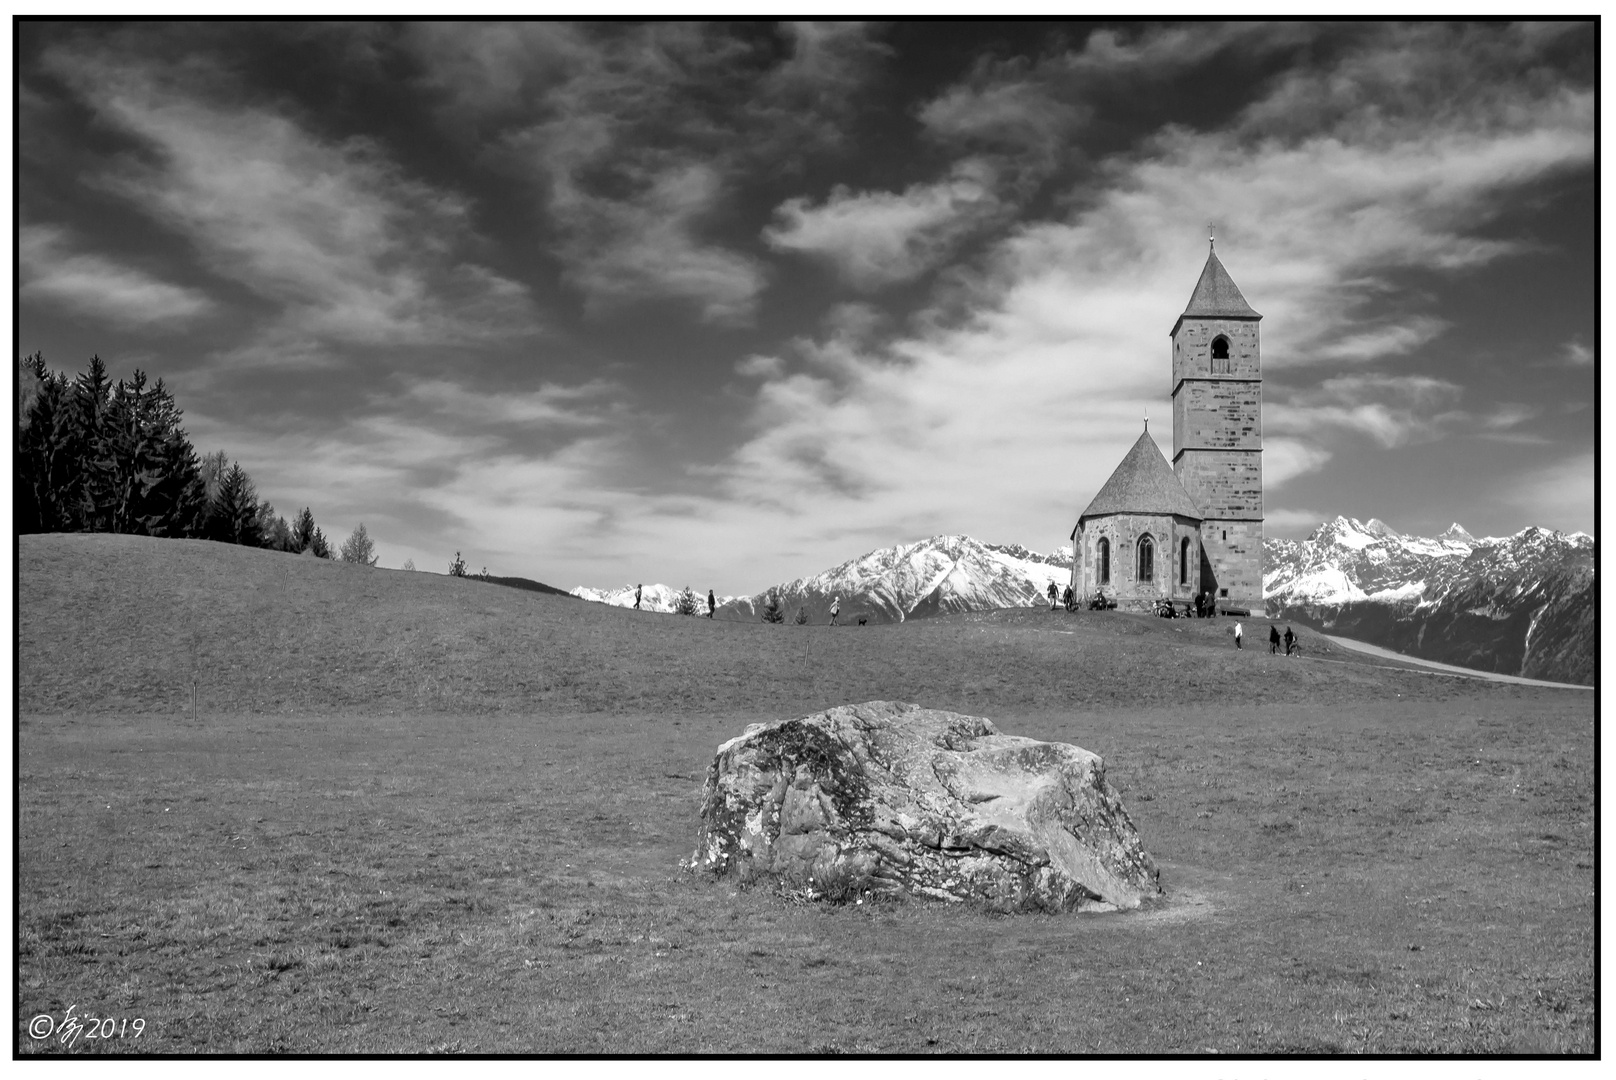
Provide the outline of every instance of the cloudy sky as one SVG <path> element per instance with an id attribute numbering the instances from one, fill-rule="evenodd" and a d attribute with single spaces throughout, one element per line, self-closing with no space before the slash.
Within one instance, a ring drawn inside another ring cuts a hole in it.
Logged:
<path id="1" fill-rule="evenodd" d="M 140 367 L 174 387 L 198 450 L 226 449 L 288 517 L 305 504 L 338 540 L 363 520 L 386 564 L 442 571 L 457 548 L 473 567 L 569 586 L 643 581 L 747 593 L 894 543 L 949 531 L 1051 551 L 1134 440 L 1145 412 L 1170 453 L 1169 333 L 1203 266 L 1212 222 L 1220 259 L 1262 316 L 1267 530 L 1291 538 L 1340 513 L 1430 535 L 1457 520 L 1479 536 L 1541 526 L 1594 531 L 1597 34 L 1591 25 L 728 25 L 32 24 L 18 25 L 19 348 L 73 372 L 97 352 L 117 377 Z"/>

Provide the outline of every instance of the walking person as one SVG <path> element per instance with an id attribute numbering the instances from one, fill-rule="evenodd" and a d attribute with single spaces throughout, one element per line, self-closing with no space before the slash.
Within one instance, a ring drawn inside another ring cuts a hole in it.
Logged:
<path id="1" fill-rule="evenodd" d="M 834 626 L 836 625 L 839 612 L 839 596 L 833 599 L 830 611 L 830 618 L 829 625 Z"/>
<path id="2" fill-rule="evenodd" d="M 1073 588 L 1069 584 L 1064 590 L 1062 597 L 1062 603 L 1066 611 L 1070 612 L 1075 609 Z"/>
<path id="3" fill-rule="evenodd" d="M 1046 594 L 1050 602 L 1050 606 L 1049 610 L 1054 611 L 1057 607 L 1057 587 L 1055 581 L 1050 581 L 1046 590 Z"/>
<path id="4" fill-rule="evenodd" d="M 713 590 L 710 588 L 707 596 L 708 614 L 709 619 L 713 619 L 715 607 L 715 598 Z"/>
<path id="5" fill-rule="evenodd" d="M 1237 649 L 1243 649 L 1243 628 L 1241 623 L 1237 621 L 1234 627 L 1234 638 Z"/>
<path id="6" fill-rule="evenodd" d="M 1297 639 L 1289 625 L 1284 636 L 1285 655 L 1291 656 L 1296 645 Z"/>
<path id="7" fill-rule="evenodd" d="M 635 610 L 641 610 L 641 599 L 643 587 L 643 583 L 637 585 L 636 588 L 635 601 L 633 606 Z"/>
<path id="8" fill-rule="evenodd" d="M 1270 629 L 1270 654 L 1277 654 L 1281 639 L 1277 628 L 1271 624 Z M 1287 649 L 1286 654 L 1289 655 L 1289 648 L 1287 643 Z"/>

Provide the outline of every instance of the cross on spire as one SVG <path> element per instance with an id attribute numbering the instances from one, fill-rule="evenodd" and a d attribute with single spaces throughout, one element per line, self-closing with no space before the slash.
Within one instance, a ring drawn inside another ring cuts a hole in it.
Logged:
<path id="1" fill-rule="evenodd" d="M 1209 250 L 1215 250 L 1215 241 L 1213 224 L 1209 222 L 1208 225 Z"/>

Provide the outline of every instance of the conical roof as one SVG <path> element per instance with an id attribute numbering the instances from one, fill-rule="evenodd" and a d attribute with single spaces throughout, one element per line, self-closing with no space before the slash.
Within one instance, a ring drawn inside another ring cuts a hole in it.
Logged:
<path id="1" fill-rule="evenodd" d="M 1261 319 L 1260 315 L 1251 308 L 1213 250 L 1209 252 L 1209 256 L 1187 306 L 1181 317 L 1220 317 Z"/>
<path id="2" fill-rule="evenodd" d="M 1110 513 L 1176 514 L 1202 521 L 1203 516 L 1172 470 L 1146 429 L 1079 518 L 1079 522 L 1092 517 Z"/>

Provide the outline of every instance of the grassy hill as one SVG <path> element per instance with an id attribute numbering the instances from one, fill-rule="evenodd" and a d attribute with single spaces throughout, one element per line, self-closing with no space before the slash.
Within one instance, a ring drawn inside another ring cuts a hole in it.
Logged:
<path id="1" fill-rule="evenodd" d="M 28 712 L 164 712 L 182 709 L 283 713 L 357 710 L 374 715 L 408 712 L 656 711 L 789 712 L 886 697 L 952 709 L 1180 706 L 1191 713 L 1227 703 L 1304 705 L 1332 698 L 1390 700 L 1476 694 L 1508 697 L 1511 691 L 1393 672 L 1300 627 L 1306 657 L 1335 663 L 1303 663 L 1267 655 L 1265 622 L 1246 620 L 1246 650 L 1233 649 L 1231 620 L 1167 620 L 1116 613 L 1051 613 L 1039 608 L 950 616 L 903 625 L 827 627 L 727 622 L 583 604 L 567 596 L 526 593 L 473 579 L 382 569 L 207 542 L 106 535 L 46 535 L 20 537 L 19 598 L 20 707 Z"/>
<path id="2" fill-rule="evenodd" d="M 1591 695 L 1392 670 L 1305 633 L 1302 660 L 1233 649 L 1226 624 L 1083 612 L 1004 611 L 866 628 L 772 626 L 633 612 L 470 580 L 354 566 L 207 543 L 106 536 L 22 536 L 18 570 L 18 1045 L 22 1053 L 499 1051 L 503 1052 L 1590 1053 L 1594 1046 L 1594 716 Z M 1154 911 L 1087 917 L 1014 917 L 937 904 L 797 905 L 763 887 L 735 890 L 679 870 L 694 840 L 701 777 L 717 745 L 753 720 L 880 697 L 987 715 L 1007 733 L 1075 743 L 1102 754 L 1170 894 Z M 28 1024 L 67 1011 L 145 1022 L 140 1039 L 31 1039 Z"/>

